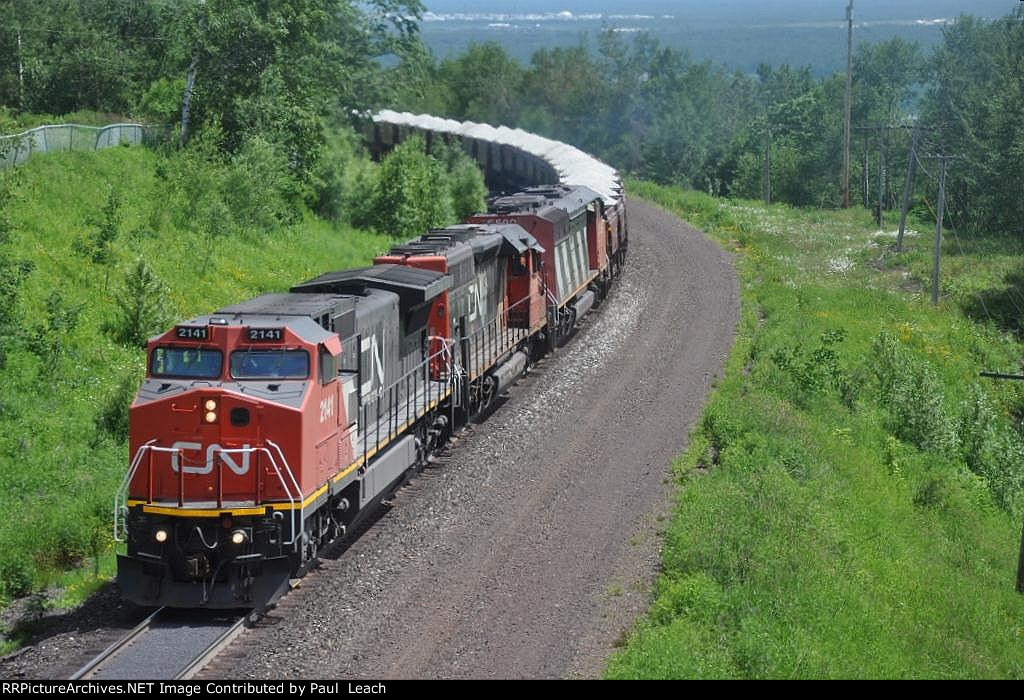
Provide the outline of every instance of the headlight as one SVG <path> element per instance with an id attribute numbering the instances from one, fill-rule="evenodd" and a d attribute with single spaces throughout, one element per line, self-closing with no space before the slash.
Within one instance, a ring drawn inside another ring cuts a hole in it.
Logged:
<path id="1" fill-rule="evenodd" d="M 205 402 L 204 406 L 207 411 L 214 411 L 217 406 L 216 400 L 210 399 Z"/>
<path id="2" fill-rule="evenodd" d="M 166 530 L 161 528 L 156 531 L 154 535 L 156 542 L 160 543 L 164 543 L 168 538 L 168 534 Z"/>
<path id="3" fill-rule="evenodd" d="M 246 533 L 242 530 L 235 530 L 231 535 L 231 539 L 232 543 L 236 545 L 240 545 L 244 543 L 247 539 Z"/>
<path id="4" fill-rule="evenodd" d="M 205 415 L 205 421 L 208 423 L 215 423 L 217 419 L 217 414 L 213 411 L 208 411 Z"/>

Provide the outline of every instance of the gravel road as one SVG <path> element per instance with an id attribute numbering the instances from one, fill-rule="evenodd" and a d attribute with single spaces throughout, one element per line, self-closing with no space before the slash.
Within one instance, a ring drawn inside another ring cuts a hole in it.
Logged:
<path id="1" fill-rule="evenodd" d="M 671 509 L 668 463 L 685 448 L 685 439 L 730 348 L 739 314 L 739 288 L 729 255 L 699 232 L 652 204 L 629 202 L 630 258 L 617 289 L 572 340 L 514 386 L 508 403 L 453 444 L 437 461 L 404 487 L 357 540 L 333 553 L 255 627 L 242 635 L 201 674 L 211 678 L 350 677 L 447 678 L 598 677 L 609 654 L 648 605 L 660 555 L 659 531 Z M 120 633 L 132 615 L 107 594 L 44 626 L 42 638 L 0 664 L 1 677 L 59 677 Z"/>

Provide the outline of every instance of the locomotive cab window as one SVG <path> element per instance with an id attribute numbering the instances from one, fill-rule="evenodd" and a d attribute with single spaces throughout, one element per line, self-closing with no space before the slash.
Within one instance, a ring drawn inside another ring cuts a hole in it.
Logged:
<path id="1" fill-rule="evenodd" d="M 235 379 L 305 379 L 309 377 L 310 361 L 308 351 L 301 349 L 275 349 L 259 348 L 261 349 L 239 350 L 231 353 L 230 362 L 231 376 Z"/>
<path id="2" fill-rule="evenodd" d="M 526 254 L 525 254 L 513 259 L 512 260 L 512 275 L 516 277 L 522 276 L 528 273 Z"/>
<path id="3" fill-rule="evenodd" d="M 177 347 L 161 346 L 155 348 L 152 354 L 150 364 L 151 376 L 159 377 L 209 379 L 218 378 L 221 374 L 223 359 L 221 350 L 205 348 Z"/>
<path id="4" fill-rule="evenodd" d="M 320 380 L 321 384 L 325 384 L 337 378 L 339 370 L 338 365 L 338 358 L 332 355 L 326 349 L 321 347 L 319 354 L 319 362 Z"/>

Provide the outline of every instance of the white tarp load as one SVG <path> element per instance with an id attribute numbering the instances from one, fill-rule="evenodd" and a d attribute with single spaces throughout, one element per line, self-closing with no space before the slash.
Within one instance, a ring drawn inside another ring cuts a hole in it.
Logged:
<path id="1" fill-rule="evenodd" d="M 586 186 L 600 194 L 607 206 L 614 206 L 621 201 L 622 185 L 621 178 L 615 169 L 573 146 L 518 129 L 471 122 L 463 122 L 431 116 L 385 110 L 373 115 L 373 121 L 377 124 L 388 124 L 396 126 L 475 139 L 513 148 L 544 161 L 554 169 L 563 184 Z"/>

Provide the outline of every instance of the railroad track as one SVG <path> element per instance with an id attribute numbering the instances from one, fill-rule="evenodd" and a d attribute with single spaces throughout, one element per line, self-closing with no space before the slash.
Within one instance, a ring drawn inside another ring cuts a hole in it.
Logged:
<path id="1" fill-rule="evenodd" d="M 239 613 L 215 613 L 159 608 L 119 640 L 110 646 L 73 675 L 70 680 L 91 679 L 138 679 L 185 680 L 191 678 L 246 628 L 247 615 Z"/>

